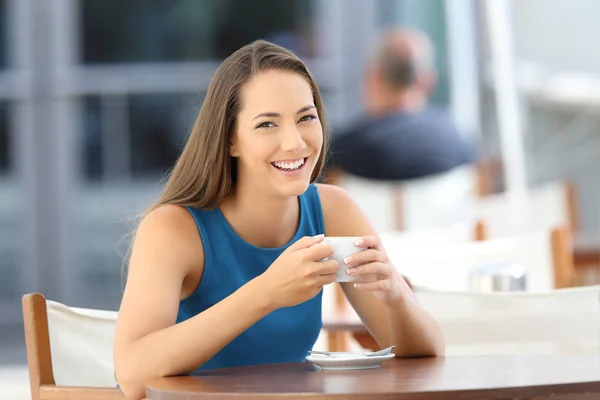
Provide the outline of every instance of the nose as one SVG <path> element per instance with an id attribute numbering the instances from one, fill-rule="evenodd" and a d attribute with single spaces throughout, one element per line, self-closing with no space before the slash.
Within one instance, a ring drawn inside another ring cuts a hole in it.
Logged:
<path id="1" fill-rule="evenodd" d="M 283 132 L 282 145 L 282 150 L 290 152 L 298 153 L 306 149 L 307 145 L 302 136 L 301 132 L 294 126 L 288 129 Z"/>

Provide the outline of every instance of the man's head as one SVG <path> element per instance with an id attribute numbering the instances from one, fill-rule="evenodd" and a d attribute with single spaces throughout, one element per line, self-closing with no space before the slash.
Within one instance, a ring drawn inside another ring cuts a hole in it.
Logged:
<path id="1" fill-rule="evenodd" d="M 416 111 L 426 105 L 429 96 L 435 85 L 436 79 L 436 73 L 434 65 L 434 53 L 432 45 L 426 35 L 419 31 L 406 29 L 389 31 L 382 35 L 375 55 L 367 69 L 365 84 L 365 101 L 368 112 L 373 115 L 380 115 L 399 110 Z"/>

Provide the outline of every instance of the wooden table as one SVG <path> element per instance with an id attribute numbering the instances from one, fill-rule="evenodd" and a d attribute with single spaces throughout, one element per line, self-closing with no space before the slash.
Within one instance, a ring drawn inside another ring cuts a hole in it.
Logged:
<path id="1" fill-rule="evenodd" d="M 379 369 L 352 371 L 324 371 L 308 362 L 233 368 L 209 371 L 193 376 L 161 378 L 147 385 L 147 399 L 158 400 L 231 399 L 272 399 L 276 398 L 329 399 L 433 399 L 456 400 L 525 398 L 563 400 L 585 400 L 600 399 L 600 354 L 580 356 L 463 356 L 388 360 Z"/>

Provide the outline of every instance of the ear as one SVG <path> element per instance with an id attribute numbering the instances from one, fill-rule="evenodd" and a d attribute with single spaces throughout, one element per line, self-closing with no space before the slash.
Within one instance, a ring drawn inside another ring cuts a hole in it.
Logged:
<path id="1" fill-rule="evenodd" d="M 235 138 L 231 138 L 229 142 L 229 152 L 231 157 L 237 157 L 239 156 L 239 152 L 238 152 Z"/>

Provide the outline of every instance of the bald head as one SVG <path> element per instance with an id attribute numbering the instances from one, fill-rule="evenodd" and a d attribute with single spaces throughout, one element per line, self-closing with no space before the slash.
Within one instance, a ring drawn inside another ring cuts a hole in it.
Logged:
<path id="1" fill-rule="evenodd" d="M 399 109 L 415 110 L 424 106 L 435 84 L 436 77 L 433 46 L 427 36 L 418 30 L 410 29 L 394 29 L 383 33 L 370 67 L 367 71 L 366 82 L 366 102 L 367 110 L 375 114 L 380 114 Z"/>
<path id="2" fill-rule="evenodd" d="M 382 37 L 375 59 L 375 66 L 379 71 L 384 82 L 392 89 L 404 89 L 414 84 L 420 75 L 434 72 L 434 56 L 432 46 L 427 36 L 420 32 L 415 30 L 394 30 L 385 33 Z"/>

